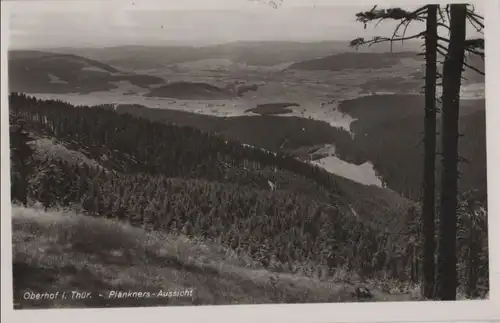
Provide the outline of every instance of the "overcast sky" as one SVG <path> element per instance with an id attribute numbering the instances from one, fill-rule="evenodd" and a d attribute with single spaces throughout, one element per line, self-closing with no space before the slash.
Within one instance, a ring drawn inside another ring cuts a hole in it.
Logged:
<path id="1" fill-rule="evenodd" d="M 323 40 L 349 40 L 359 36 L 388 35 L 394 27 L 394 23 L 383 23 L 376 28 L 370 27 L 364 30 L 362 24 L 355 21 L 355 12 L 371 9 L 370 2 L 355 0 L 346 1 L 320 0 L 284 0 L 280 8 L 274 9 L 270 6 L 257 1 L 243 0 L 124 0 L 120 1 L 106 0 L 94 1 L 90 0 L 33 0 L 29 1 L 17 0 L 9 3 L 10 17 L 10 48 L 34 48 L 76 46 L 156 45 L 160 46 L 175 43 L 197 44 L 202 45 L 235 41 L 274 40 L 314 41 Z M 409 9 L 416 9 L 423 1 L 412 0 L 414 3 L 400 2 L 399 6 Z M 408 34 L 420 31 L 424 24 L 416 23 L 414 27 L 408 29 Z M 394 6 L 394 3 L 381 2 L 383 7 Z M 482 13 L 480 3 L 474 2 L 479 12 Z"/>

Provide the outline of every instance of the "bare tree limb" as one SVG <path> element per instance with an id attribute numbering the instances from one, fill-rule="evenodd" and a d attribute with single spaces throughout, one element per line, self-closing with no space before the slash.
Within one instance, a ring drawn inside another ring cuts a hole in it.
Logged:
<path id="1" fill-rule="evenodd" d="M 483 52 L 477 49 L 483 49 L 484 51 L 484 39 L 480 38 L 475 38 L 477 39 L 469 39 L 465 41 L 466 46 L 465 49 L 468 52 L 484 58 L 484 52 Z M 439 36 L 438 35 L 438 40 L 444 42 L 449 43 L 449 39 Z M 438 44 L 438 48 L 439 47 L 446 52 L 447 52 L 447 48 L 440 44 Z"/>
<path id="2" fill-rule="evenodd" d="M 444 27 L 444 23 L 446 20 L 446 18 L 445 18 L 442 10 L 440 9 L 439 8 L 438 13 L 439 14 L 441 21 L 441 25 L 442 23 Z M 447 25 L 446 27 L 449 29 L 449 28 Z M 439 26 L 439 23 L 438 24 Z"/>
<path id="3" fill-rule="evenodd" d="M 472 27 L 476 29 L 476 31 L 482 34 L 484 34 L 483 29 L 484 29 L 484 25 L 481 25 L 476 22 L 472 17 L 468 16 L 467 15 L 467 19 L 472 26 Z"/>
<path id="4" fill-rule="evenodd" d="M 397 37 L 402 37 L 401 42 L 403 43 L 405 39 L 404 39 L 406 32 L 407 29 L 410 23 L 415 20 L 419 20 L 419 14 L 415 13 L 410 13 L 407 17 L 403 18 L 400 23 L 396 27 L 392 36 L 391 43 L 391 53 L 394 39 Z M 402 35 L 398 35 L 399 29 L 404 25 L 405 25 L 404 30 Z M 423 8 L 427 9 L 427 5 L 421 8 Z M 418 12 L 418 9 L 417 11 L 414 12 Z"/>
<path id="5" fill-rule="evenodd" d="M 437 46 L 439 48 L 445 52 L 447 53 L 448 52 L 448 48 L 447 48 L 444 46 L 438 43 Z M 446 58 L 446 55 L 445 56 Z"/>
<path id="6" fill-rule="evenodd" d="M 450 28 L 449 26 L 444 24 L 445 23 L 437 23 L 437 26 L 445 28 L 446 28 L 449 32 Z"/>
<path id="7" fill-rule="evenodd" d="M 443 56 L 446 57 L 447 55 L 447 53 L 443 52 L 441 49 L 437 48 L 437 52 Z"/>
<path id="8" fill-rule="evenodd" d="M 481 15 L 476 14 L 474 10 L 468 10 L 467 14 L 473 17 L 479 21 L 480 20 L 484 20 L 484 17 L 480 16 Z"/>
<path id="9" fill-rule="evenodd" d="M 350 42 L 349 46 L 352 47 L 359 47 L 363 45 L 366 45 L 371 46 L 377 43 L 387 42 L 402 41 L 413 39 L 421 38 L 426 34 L 423 32 L 410 36 L 406 37 L 391 38 L 378 36 L 373 37 L 371 40 L 365 40 L 364 38 L 360 37 L 355 39 Z"/>
<path id="10" fill-rule="evenodd" d="M 466 47 L 465 50 L 470 53 L 478 56 L 484 59 L 484 54 L 485 56 L 484 52 L 482 52 L 475 50 L 476 49 Z"/>
<path id="11" fill-rule="evenodd" d="M 405 24 L 404 30 L 402 36 L 404 37 L 406 34 L 407 29 L 409 25 L 411 22 L 411 20 L 407 20 Z M 402 41 L 402 45 L 403 43 L 405 41 Z"/>
<path id="12" fill-rule="evenodd" d="M 485 72 L 478 69 L 472 66 L 465 62 L 462 64 L 467 67 L 481 75 L 485 75 Z"/>
<path id="13" fill-rule="evenodd" d="M 437 40 L 443 41 L 448 43 L 451 41 L 448 39 L 440 36 L 436 37 L 439 39 Z"/>

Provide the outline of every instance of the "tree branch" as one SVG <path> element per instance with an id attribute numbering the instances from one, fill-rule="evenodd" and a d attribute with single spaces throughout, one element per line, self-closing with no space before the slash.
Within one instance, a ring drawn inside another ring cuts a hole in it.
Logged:
<path id="1" fill-rule="evenodd" d="M 442 23 L 437 23 L 437 27 L 438 26 L 445 28 L 446 28 L 449 32 L 450 28 L 449 26 Z"/>
<path id="2" fill-rule="evenodd" d="M 404 37 L 406 34 L 407 29 L 411 22 L 411 20 L 407 20 L 405 24 L 404 30 L 402 36 Z M 403 45 L 404 40 L 400 41 L 402 42 Z"/>
<path id="3" fill-rule="evenodd" d="M 465 62 L 462 64 L 467 67 L 481 75 L 485 75 L 485 72 L 482 71 L 472 66 Z"/>
<path id="4" fill-rule="evenodd" d="M 409 37 L 405 37 L 408 26 L 414 21 L 423 21 L 423 15 L 427 12 L 428 5 L 425 5 L 412 12 L 407 11 L 400 8 L 381 9 L 377 10 L 377 4 L 370 11 L 360 12 L 356 14 L 356 21 L 363 22 L 365 30 L 367 27 L 367 23 L 374 20 L 378 20 L 375 26 L 376 28 L 385 19 L 401 20 L 395 29 L 391 38 L 374 37 L 373 41 L 365 41 L 362 37 L 351 41 L 350 46 L 358 48 L 360 46 L 364 44 L 369 44 L 369 46 L 379 42 L 390 41 L 390 51 L 393 52 L 393 41 L 401 41 L 402 43 L 407 40 L 418 38 L 422 36 L 421 34 Z M 399 30 L 404 26 L 403 35 L 398 35 Z"/>
<path id="5" fill-rule="evenodd" d="M 447 53 L 445 53 L 441 50 L 438 48 L 437 47 L 437 52 L 443 56 L 446 57 L 447 55 Z"/>
<path id="6" fill-rule="evenodd" d="M 485 56 L 484 52 L 482 52 L 475 50 L 476 49 L 466 47 L 465 50 L 470 53 L 479 56 L 484 59 L 484 54 Z"/>
<path id="7" fill-rule="evenodd" d="M 467 14 L 473 17 L 478 20 L 484 20 L 484 17 L 481 16 L 475 13 L 475 10 L 468 10 Z"/>
<path id="8" fill-rule="evenodd" d="M 476 29 L 476 31 L 482 34 L 484 34 L 483 30 L 484 28 L 484 24 L 479 22 L 474 18 L 471 16 L 467 15 L 467 19 L 472 26 L 472 27 Z"/>
<path id="9" fill-rule="evenodd" d="M 365 40 L 364 38 L 360 37 L 355 39 L 350 42 L 349 46 L 358 48 L 359 46 L 366 45 L 371 46 L 377 43 L 387 42 L 391 42 L 391 44 L 395 41 L 402 41 L 420 38 L 421 38 L 426 34 L 423 32 L 407 37 L 390 38 L 378 36 L 373 37 L 371 40 Z"/>
<path id="10" fill-rule="evenodd" d="M 445 52 L 447 53 L 448 52 L 448 48 L 447 48 L 444 46 L 438 43 L 437 46 L 439 48 Z M 447 55 L 446 53 L 445 58 Z"/>
<path id="11" fill-rule="evenodd" d="M 448 39 L 440 36 L 436 37 L 439 39 L 437 40 L 443 41 L 448 43 L 451 41 Z"/>
<path id="12" fill-rule="evenodd" d="M 445 18 L 441 8 L 438 5 L 438 13 L 442 22 L 444 23 L 446 21 L 446 18 Z M 446 27 L 449 29 L 449 28 L 447 25 Z M 442 25 L 445 26 L 444 24 Z M 439 26 L 439 23 L 438 24 Z"/>
<path id="13" fill-rule="evenodd" d="M 377 25 L 383 20 L 389 19 L 398 20 L 422 20 L 421 14 L 425 12 L 427 8 L 427 5 L 423 6 L 412 12 L 407 11 L 400 8 L 381 9 L 377 10 L 376 4 L 370 11 L 360 12 L 356 14 L 356 21 L 362 22 L 366 30 L 367 23 L 378 19 Z"/>
<path id="14" fill-rule="evenodd" d="M 407 28 L 408 28 L 409 24 L 415 20 L 420 20 L 419 18 L 419 14 L 410 13 L 408 17 L 403 18 L 401 21 L 396 27 L 392 36 L 391 41 L 391 53 L 394 39 L 397 37 L 403 37 L 401 40 L 402 44 L 404 42 Z M 405 26 L 402 35 L 398 35 L 399 30 L 404 24 Z M 427 10 L 427 5 L 423 7 L 421 8 Z M 420 12 L 423 13 L 424 11 Z M 419 10 L 415 11 L 416 12 Z"/>

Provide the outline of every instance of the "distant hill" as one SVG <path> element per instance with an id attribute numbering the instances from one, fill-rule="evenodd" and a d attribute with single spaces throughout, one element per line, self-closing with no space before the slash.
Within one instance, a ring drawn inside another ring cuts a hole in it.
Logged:
<path id="1" fill-rule="evenodd" d="M 338 71 L 352 69 L 380 69 L 394 66 L 401 63 L 401 59 L 408 58 L 417 58 L 416 52 L 379 53 L 363 53 L 340 53 L 316 59 L 299 62 L 291 65 L 288 69 L 305 70 L 321 70 Z"/>
<path id="2" fill-rule="evenodd" d="M 163 79 L 157 77 L 123 72 L 110 65 L 91 59 L 76 55 L 55 53 L 36 51 L 10 51 L 8 57 L 9 90 L 33 93 L 87 93 L 95 91 L 103 91 L 118 88 L 113 82 L 127 81 L 136 86 L 143 87 L 147 87 L 153 84 L 164 83 Z"/>
<path id="3" fill-rule="evenodd" d="M 317 70 L 334 71 L 339 71 L 353 69 L 380 69 L 397 66 L 402 64 L 402 59 L 410 58 L 422 63 L 422 68 L 425 61 L 423 56 L 417 55 L 417 51 L 383 52 L 385 53 L 373 52 L 369 53 L 360 51 L 355 53 L 349 52 L 339 53 L 319 58 L 293 63 L 287 69 L 296 70 L 306 70 L 313 71 Z M 400 76 L 382 79 L 363 84 L 362 87 L 368 91 L 381 87 L 390 88 L 403 92 L 410 90 L 419 90 L 422 84 L 425 73 L 424 68 L 420 69 L 410 74 L 410 79 L 406 79 Z M 465 79 L 463 84 L 484 83 L 485 79 L 484 76 L 467 67 L 463 73 Z M 467 57 L 467 63 L 480 71 L 485 71 L 485 64 L 483 59 L 476 55 L 471 55 Z M 442 64 L 438 64 L 438 70 L 442 70 Z M 439 57 L 439 62 L 443 61 L 443 57 Z M 385 82 L 385 85 L 380 84 Z"/>
<path id="4" fill-rule="evenodd" d="M 152 97 L 163 97 L 187 100 L 219 100 L 232 98 L 236 96 L 233 92 L 206 83 L 188 82 L 177 82 L 168 84 L 153 89 L 145 96 Z"/>
<path id="5" fill-rule="evenodd" d="M 229 59 L 236 63 L 243 63 L 248 65 L 265 66 L 270 66 L 284 63 L 304 61 L 326 56 L 334 53 L 351 52 L 388 52 L 391 48 L 385 44 L 381 44 L 357 50 L 348 46 L 348 41 L 297 42 L 289 41 L 268 41 L 256 42 L 238 42 L 207 46 L 122 46 L 103 48 L 58 48 L 51 51 L 80 55 L 98 60 L 116 66 L 129 69 L 140 69 L 157 68 L 179 63 L 207 59 Z M 403 48 L 395 44 L 395 51 L 407 50 L 418 51 L 420 44 L 414 44 L 408 41 Z"/>

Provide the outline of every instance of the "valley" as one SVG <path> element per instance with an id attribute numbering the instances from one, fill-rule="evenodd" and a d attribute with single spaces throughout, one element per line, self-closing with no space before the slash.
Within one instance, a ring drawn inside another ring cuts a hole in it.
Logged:
<path id="1" fill-rule="evenodd" d="M 247 44 L 224 45 L 199 49 L 134 47 L 99 49 L 71 48 L 42 51 L 11 51 L 9 61 L 12 167 L 14 268 L 19 289 L 40 290 L 55 281 L 61 288 L 81 286 L 90 281 L 97 292 L 112 288 L 135 288 L 145 281 L 148 291 L 159 284 L 165 288 L 196 288 L 195 298 L 170 302 L 149 300 L 134 304 L 105 300 L 72 304 L 23 302 L 17 293 L 17 308 L 190 305 L 363 301 L 355 287 L 366 286 L 372 291 L 371 301 L 422 300 L 418 290 L 419 258 L 415 251 L 421 246 L 420 210 L 423 150 L 420 143 L 423 129 L 422 60 L 413 51 L 359 53 L 322 43 L 307 51 L 301 44 L 281 43 L 252 47 Z M 467 135 L 460 139 L 459 154 L 469 162 L 460 164 L 460 193 L 477 192 L 480 207 L 469 210 L 467 200 L 460 200 L 461 215 L 458 226 L 468 230 L 467 213 L 486 211 L 486 153 L 484 80 L 473 78 L 462 85 L 459 129 Z M 478 282 L 487 285 L 487 240 L 480 240 Z M 466 278 L 467 243 L 460 241 L 460 278 Z M 93 233 L 94 243 L 83 242 L 87 231 Z M 64 225 L 71 229 L 72 234 L 58 235 Z M 484 230 L 486 216 L 478 216 L 480 229 Z M 40 254 L 49 255 L 51 260 L 39 262 Z M 44 276 L 41 284 L 31 277 Z M 38 236 L 28 230 L 37 227 Z M 279 49 L 288 48 L 281 57 Z"/>
<path id="2" fill-rule="evenodd" d="M 422 61 L 415 53 L 402 51 L 394 53 L 348 53 L 332 54 L 323 64 L 321 59 L 295 63 L 282 61 L 277 64 L 251 65 L 226 58 L 214 58 L 165 64 L 158 68 L 129 71 L 135 77 L 145 77 L 157 80 L 155 84 L 139 83 L 128 80 L 104 80 L 112 88 L 83 93 L 75 89 L 59 93 L 58 83 L 44 81 L 48 93 L 30 91 L 29 82 L 23 92 L 41 99 L 53 99 L 86 106 L 106 104 L 114 105 L 117 112 L 131 113 L 158 120 L 193 126 L 205 131 L 222 134 L 228 138 L 270 150 L 294 151 L 323 144 L 336 146 L 336 154 L 315 160 L 316 164 L 333 173 L 342 173 L 350 179 L 379 186 L 388 185 L 408 197 L 418 200 L 419 171 L 412 177 L 410 190 L 396 181 L 404 174 L 393 174 L 393 165 L 380 164 L 380 152 L 375 152 L 374 137 L 387 136 L 392 139 L 398 128 L 422 115 L 421 77 Z M 484 83 L 480 83 L 477 78 L 463 84 L 461 97 L 465 107 L 461 109 L 464 120 L 474 120 L 475 116 L 484 112 Z M 12 64 L 24 59 L 36 60 L 56 55 L 57 59 L 67 58 L 67 69 L 75 74 L 75 56 L 61 56 L 53 53 L 17 52 L 11 60 Z M 66 73 L 49 65 L 41 72 L 28 72 L 22 77 L 31 80 L 31 73 L 45 73 L 53 78 L 64 79 Z M 406 164 L 419 157 L 419 149 L 410 149 L 411 153 L 398 154 L 408 159 L 398 161 Z M 398 146 L 383 144 L 391 151 L 408 151 L 408 145 L 403 138 Z M 421 125 L 411 124 L 412 140 L 417 146 Z M 369 65 L 353 67 L 349 65 L 360 56 Z M 472 170 L 479 182 L 485 178 L 485 174 L 477 175 L 482 170 Z M 98 67 L 104 65 L 87 59 L 78 59 Z M 341 62 L 334 70 L 327 62 Z M 394 123 L 394 132 L 385 126 Z M 280 110 L 268 107 L 284 105 Z M 267 106 L 268 111 L 263 114 L 262 106 Z M 465 158 L 471 157 L 468 151 L 464 151 Z M 401 109 L 408 102 L 412 107 Z M 346 175 L 355 172 L 366 175 Z M 479 139 L 474 137 L 469 142 Z"/>

